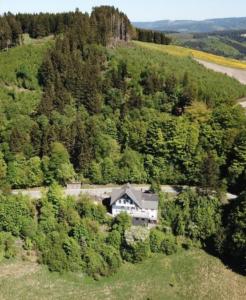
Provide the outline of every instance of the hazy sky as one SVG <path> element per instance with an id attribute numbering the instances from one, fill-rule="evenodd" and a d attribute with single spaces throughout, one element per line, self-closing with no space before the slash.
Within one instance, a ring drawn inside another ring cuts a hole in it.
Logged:
<path id="1" fill-rule="evenodd" d="M 102 5 L 113 5 L 119 8 L 127 14 L 132 21 L 148 21 L 168 19 L 192 19 L 199 20 L 209 18 L 238 17 L 246 16 L 246 0 L 105 0 L 107 1 L 99 0 L 0 0 L 0 14 L 9 11 L 14 13 L 21 12 L 38 12 L 42 11 L 47 12 L 54 12 L 71 11 L 78 7 L 82 11 L 90 12 L 92 7 Z"/>

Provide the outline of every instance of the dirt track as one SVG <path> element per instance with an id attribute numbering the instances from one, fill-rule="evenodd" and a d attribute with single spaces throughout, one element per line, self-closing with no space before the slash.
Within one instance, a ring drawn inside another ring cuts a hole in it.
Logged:
<path id="1" fill-rule="evenodd" d="M 226 74 L 231 77 L 235 78 L 236 79 L 243 84 L 246 84 L 246 70 L 244 70 L 236 69 L 219 65 L 209 62 L 198 59 L 194 59 L 197 61 L 201 64 L 205 66 L 206 68 L 214 70 L 214 71 Z"/>

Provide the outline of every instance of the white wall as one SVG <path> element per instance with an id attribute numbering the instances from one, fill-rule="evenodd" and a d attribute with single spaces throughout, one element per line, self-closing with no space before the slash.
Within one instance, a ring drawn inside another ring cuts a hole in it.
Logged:
<path id="1" fill-rule="evenodd" d="M 122 212 L 126 212 L 130 215 L 137 218 L 146 218 L 152 220 L 157 220 L 158 216 L 158 211 L 156 210 L 146 209 L 142 209 L 138 207 L 135 203 L 131 203 L 125 199 L 119 199 L 116 203 L 112 205 L 112 215 L 115 216 L 116 216 Z"/>

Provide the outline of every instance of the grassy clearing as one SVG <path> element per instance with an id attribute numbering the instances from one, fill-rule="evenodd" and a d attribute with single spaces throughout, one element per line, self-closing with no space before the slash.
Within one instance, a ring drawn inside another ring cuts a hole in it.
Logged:
<path id="1" fill-rule="evenodd" d="M 182 47 L 173 45 L 168 45 L 168 46 L 142 42 L 136 41 L 134 41 L 135 44 L 148 49 L 155 50 L 156 50 L 176 56 L 183 57 L 193 57 L 198 59 L 207 61 L 221 65 L 228 67 L 240 69 L 246 69 L 246 62 L 242 62 L 234 59 L 231 59 L 220 56 L 215 55 L 200 51 Z"/>
<path id="2" fill-rule="evenodd" d="M 47 42 L 54 40 L 54 36 L 52 35 L 42 38 L 40 38 L 34 39 L 29 36 L 29 34 L 24 34 L 22 35 L 23 45 L 42 45 Z"/>
<path id="3" fill-rule="evenodd" d="M 80 274 L 71 274 L 61 275 L 54 273 L 49 273 L 45 268 L 26 262 L 6 263 L 1 265 L 0 286 L 0 298 L 4 300 L 25 299 L 85 299 L 115 299 L 119 300 L 128 299 L 149 299 L 153 300 L 192 299 L 214 299 L 218 300 L 222 299 L 235 300 L 245 299 L 246 295 L 246 278 L 234 273 L 226 268 L 219 260 L 199 250 L 191 250 L 193 251 L 184 252 L 168 257 L 157 255 L 141 264 L 137 265 L 126 264 L 121 268 L 117 274 L 109 278 L 104 278 L 97 282 Z"/>
<path id="4" fill-rule="evenodd" d="M 27 115 L 33 112 L 40 100 L 41 94 L 41 89 L 39 84 L 37 75 L 45 53 L 52 43 L 53 42 L 43 38 L 36 43 L 24 45 L 12 48 L 7 51 L 0 52 L 0 112 L 8 111 L 9 115 L 9 118 L 14 115 L 21 114 Z M 22 79 L 18 74 L 24 74 L 25 80 Z"/>
<path id="5" fill-rule="evenodd" d="M 0 85 L 13 86 L 19 86 L 20 88 L 20 83 L 16 75 L 18 71 L 24 71 L 28 77 L 29 81 L 31 81 L 33 89 L 38 89 L 39 87 L 37 80 L 37 76 L 38 70 L 42 62 L 45 53 L 52 42 L 46 39 L 42 39 L 37 43 L 24 45 L 9 49 L 9 50 L 4 52 L 0 52 Z"/>

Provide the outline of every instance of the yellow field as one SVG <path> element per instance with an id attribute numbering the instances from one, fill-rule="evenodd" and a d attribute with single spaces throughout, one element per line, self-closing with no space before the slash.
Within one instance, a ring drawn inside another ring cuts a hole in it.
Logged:
<path id="1" fill-rule="evenodd" d="M 182 47 L 173 45 L 161 45 L 136 41 L 134 41 L 135 44 L 140 46 L 146 48 L 159 51 L 173 55 L 177 56 L 186 57 L 191 57 L 202 60 L 214 63 L 220 65 L 233 68 L 242 69 L 246 69 L 246 62 L 238 61 L 240 60 L 231 59 L 220 56 L 215 55 L 200 51 Z"/>

